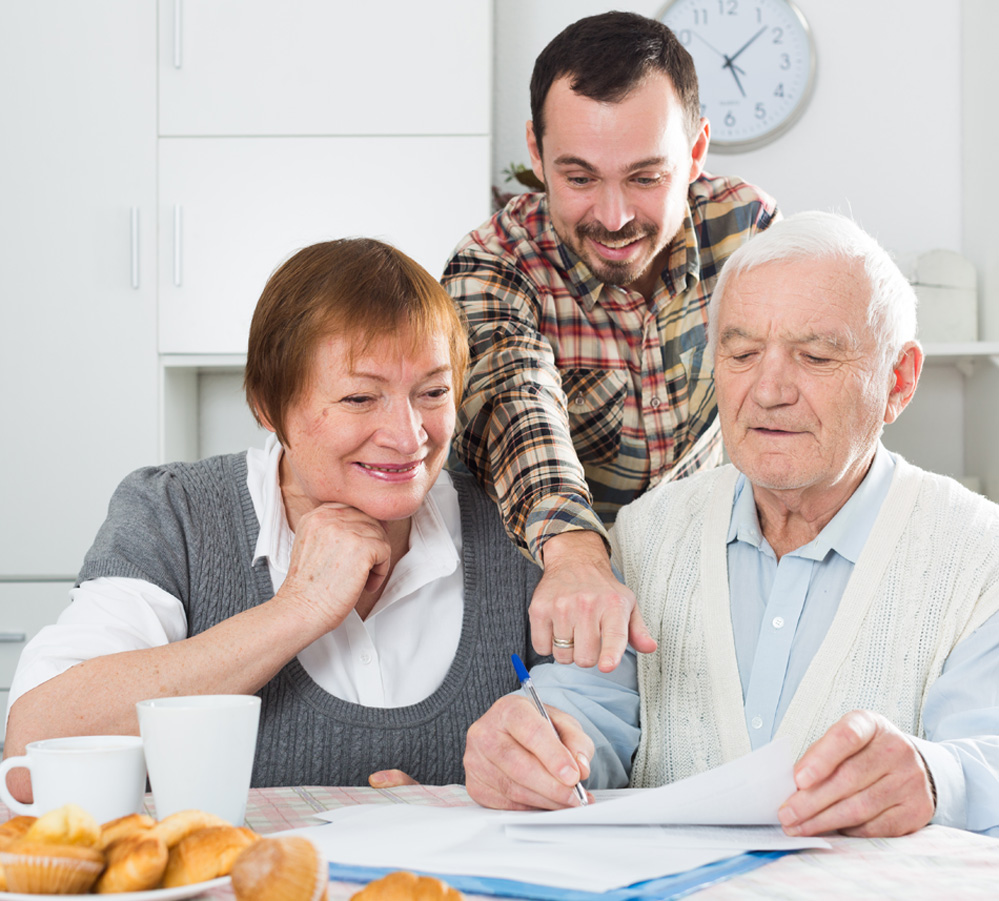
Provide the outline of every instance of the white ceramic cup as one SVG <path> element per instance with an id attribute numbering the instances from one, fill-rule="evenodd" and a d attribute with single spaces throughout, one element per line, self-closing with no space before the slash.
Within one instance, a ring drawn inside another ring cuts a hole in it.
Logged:
<path id="1" fill-rule="evenodd" d="M 0 763 L 0 795 L 7 806 L 17 814 L 37 816 L 69 803 L 75 804 L 87 811 L 100 823 L 131 813 L 142 812 L 146 782 L 146 774 L 142 738 L 135 736 L 82 736 L 47 739 L 28 743 L 25 756 L 11 757 Z M 6 782 L 8 770 L 22 766 L 30 771 L 33 796 L 33 804 L 22 804 L 10 795 Z"/>
<path id="2" fill-rule="evenodd" d="M 137 712 L 157 817 L 161 818 L 182 810 L 198 809 L 213 813 L 235 825 L 243 824 L 251 779 L 259 720 L 260 697 L 248 695 L 205 695 L 151 699 L 137 702 Z"/>

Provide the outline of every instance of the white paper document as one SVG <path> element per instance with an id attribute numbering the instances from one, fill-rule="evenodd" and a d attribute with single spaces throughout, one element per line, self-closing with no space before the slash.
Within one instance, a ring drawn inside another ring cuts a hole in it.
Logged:
<path id="1" fill-rule="evenodd" d="M 625 793 L 613 800 L 598 797 L 598 802 L 583 808 L 570 808 L 558 811 L 505 814 L 506 821 L 539 827 L 552 824 L 611 824 L 628 825 L 651 824 L 747 825 L 778 824 L 777 809 L 795 790 L 793 778 L 793 757 L 789 741 L 783 738 L 772 742 L 752 753 L 711 770 L 677 782 L 657 788 Z"/>
<path id="2" fill-rule="evenodd" d="M 789 750 L 769 746 L 732 763 L 686 781 L 658 789 L 596 793 L 596 804 L 554 812 L 511 813 L 474 807 L 443 808 L 400 805 L 357 805 L 317 814 L 329 824 L 295 831 L 312 839 L 330 860 L 341 864 L 515 880 L 593 892 L 604 891 L 691 869 L 750 850 L 771 850 L 830 846 L 822 839 L 798 839 L 786 837 L 775 824 L 777 808 L 793 791 Z M 752 825 L 704 825 L 729 822 Z M 683 817 L 697 816 L 691 826 Z"/>

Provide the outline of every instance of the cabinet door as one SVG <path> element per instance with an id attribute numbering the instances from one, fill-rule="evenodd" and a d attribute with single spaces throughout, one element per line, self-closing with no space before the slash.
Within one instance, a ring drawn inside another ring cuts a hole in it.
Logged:
<path id="1" fill-rule="evenodd" d="M 0 145 L 0 297 L 4 314 L 0 334 L 0 418 L 4 431 L 0 479 L 0 577 L 74 575 L 106 512 L 108 498 L 120 478 L 138 465 L 155 461 L 157 374 L 155 334 L 155 198 L 156 131 L 155 4 L 150 0 L 31 0 L 0 5 L 0 105 L 3 135 Z"/>
<path id="2" fill-rule="evenodd" d="M 309 0 L 160 0 L 160 134 L 173 136 L 278 135 L 486 134 L 490 131 L 492 38 L 492 3 L 488 0 L 371 0 L 355 3 Z"/>
<path id="3" fill-rule="evenodd" d="M 489 146 L 487 137 L 295 138 L 163 139 L 160 143 L 160 352 L 210 354 L 245 353 L 251 313 L 270 273 L 293 252 L 315 242 L 350 236 L 375 236 L 396 245 L 438 277 L 457 240 L 489 216 L 488 178 Z"/>

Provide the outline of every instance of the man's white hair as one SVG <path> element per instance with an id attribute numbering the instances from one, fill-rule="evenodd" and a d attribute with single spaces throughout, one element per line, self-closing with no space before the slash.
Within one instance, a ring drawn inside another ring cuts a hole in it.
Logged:
<path id="1" fill-rule="evenodd" d="M 870 287 L 868 324 L 881 351 L 884 364 L 889 368 L 897 363 L 904 343 L 915 340 L 917 331 L 915 291 L 886 250 L 852 220 L 842 215 L 819 211 L 809 211 L 796 214 L 774 224 L 739 248 L 726 262 L 713 291 L 709 307 L 709 345 L 713 353 L 717 343 L 719 305 L 730 279 L 767 263 L 813 259 L 837 259 L 846 263 L 861 262 Z"/>

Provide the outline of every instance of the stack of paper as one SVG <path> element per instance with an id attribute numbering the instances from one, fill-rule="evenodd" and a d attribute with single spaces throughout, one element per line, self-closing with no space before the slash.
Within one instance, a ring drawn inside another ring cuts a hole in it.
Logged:
<path id="1" fill-rule="evenodd" d="M 590 892 L 602 892 L 698 867 L 750 851 L 829 847 L 822 839 L 787 838 L 777 824 L 777 808 L 794 791 L 791 754 L 786 744 L 777 742 L 710 772 L 657 789 L 596 793 L 596 802 L 587 807 L 548 812 L 511 813 L 472 807 L 442 808 L 389 805 L 360 805 L 319 814 L 330 824 L 297 831 L 315 841 L 329 860 L 338 864 L 504 879 Z"/>

